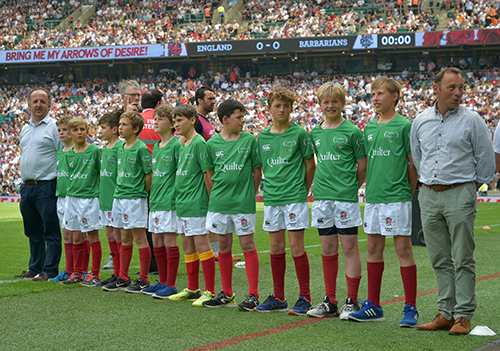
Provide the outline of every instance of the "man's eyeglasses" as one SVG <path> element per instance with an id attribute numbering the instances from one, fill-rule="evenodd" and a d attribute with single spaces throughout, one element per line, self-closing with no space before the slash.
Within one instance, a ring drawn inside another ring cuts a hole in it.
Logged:
<path id="1" fill-rule="evenodd" d="M 141 94 L 129 94 L 127 93 L 126 95 L 136 98 L 140 98 L 141 96 Z"/>

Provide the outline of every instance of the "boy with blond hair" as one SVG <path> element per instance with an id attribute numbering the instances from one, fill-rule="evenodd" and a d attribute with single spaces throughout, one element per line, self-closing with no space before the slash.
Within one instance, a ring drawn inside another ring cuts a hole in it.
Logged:
<path id="1" fill-rule="evenodd" d="M 75 146 L 68 151 L 69 179 L 67 191 L 66 210 L 64 216 L 64 226 L 72 232 L 73 240 L 74 270 L 70 277 L 59 284 L 65 285 L 82 282 L 84 278 L 83 274 L 88 268 L 88 262 L 85 258 L 85 242 L 87 238 L 92 250 L 92 270 L 86 275 L 92 279 L 100 280 L 99 275 L 102 251 L 98 230 L 102 229 L 99 216 L 99 178 L 101 150 L 96 146 L 87 142 L 89 126 L 86 120 L 81 118 L 73 118 L 68 123 L 68 127 Z"/>
<path id="2" fill-rule="evenodd" d="M 175 128 L 178 134 L 185 139 L 179 150 L 179 158 L 176 175 L 175 184 L 176 196 L 177 232 L 182 235 L 182 244 L 185 257 L 188 280 L 188 287 L 179 293 L 170 296 L 169 299 L 173 301 L 194 301 L 193 306 L 202 306 L 203 302 L 211 300 L 215 293 L 215 258 L 210 244 L 206 227 L 206 219 L 208 203 L 209 179 L 207 173 L 206 160 L 207 156 L 205 139 L 195 131 L 196 126 L 199 122 L 196 109 L 190 105 L 178 105 L 172 112 Z M 200 294 L 199 283 L 199 276 L 200 260 L 202 265 L 205 284 L 205 291 Z"/>
<path id="3" fill-rule="evenodd" d="M 274 287 L 274 293 L 269 296 L 265 302 L 255 307 L 256 311 L 262 312 L 279 311 L 287 311 L 288 305 L 285 298 L 286 240 L 286 230 L 288 230 L 290 248 L 294 262 L 300 290 L 300 296 L 296 304 L 287 313 L 295 315 L 305 315 L 311 306 L 309 261 L 304 245 L 304 230 L 309 228 L 309 211 L 307 199 L 307 194 L 312 182 L 315 168 L 314 153 L 310 137 L 306 130 L 294 123 L 290 123 L 290 117 L 296 97 L 294 93 L 285 88 L 276 88 L 267 96 L 268 108 L 273 120 L 273 125 L 262 131 L 259 135 L 258 140 L 265 178 L 264 195 L 264 222 L 263 229 L 269 232 L 270 236 L 271 265 Z"/>
<path id="4" fill-rule="evenodd" d="M 258 297 L 259 262 L 254 239 L 256 216 L 255 194 L 258 189 L 262 174 L 261 163 L 257 141 L 251 134 L 242 130 L 244 125 L 245 106 L 232 98 L 221 103 L 216 111 L 223 126 L 222 131 L 207 142 L 207 173 L 211 181 L 210 198 L 207 219 L 207 228 L 211 233 L 218 234 L 219 248 L 219 265 L 223 290 L 212 299 L 202 303 L 206 307 L 227 307 L 236 306 L 232 284 L 233 262 L 231 249 L 233 241 L 233 230 L 238 237 L 245 259 L 245 265 L 249 286 L 249 292 L 244 301 L 238 305 L 240 310 L 248 311 L 252 310 L 259 304 Z"/>
<path id="5" fill-rule="evenodd" d="M 406 300 L 400 327 L 413 327 L 417 325 L 418 313 L 416 306 L 417 282 L 417 271 L 411 243 L 411 202 L 417 179 L 417 173 L 412 161 L 409 135 L 412 124 L 395 110 L 400 97 L 401 86 L 397 81 L 384 77 L 375 79 L 372 83 L 372 103 L 379 116 L 365 127 L 365 145 L 368 158 L 367 166 L 366 201 L 364 216 L 364 230 L 368 235 L 367 249 L 368 297 L 364 302 L 360 311 L 349 315 L 348 319 L 362 322 L 381 321 L 385 320 L 380 301 L 381 286 L 384 267 L 384 252 L 386 237 L 391 235 L 394 240 L 394 247 L 400 263 L 400 268 Z"/>
<path id="6" fill-rule="evenodd" d="M 113 218 L 112 210 L 114 197 L 113 196 L 116 187 L 117 169 L 117 154 L 119 149 L 123 147 L 124 142 L 118 139 L 118 128 L 120 117 L 123 111 L 115 111 L 106 114 L 98 121 L 101 129 L 102 140 L 107 142 L 102 151 L 100 177 L 100 208 L 101 224 L 106 227 L 106 234 L 113 262 L 113 267 L 114 271 L 110 278 L 100 282 L 89 280 L 84 281 L 80 284 L 87 286 L 97 286 L 101 287 L 117 280 L 119 276 L 120 266 L 121 232 L 119 228 L 116 228 L 116 224 Z"/>
<path id="7" fill-rule="evenodd" d="M 312 226 L 318 228 L 322 249 L 322 257 L 326 294 L 324 301 L 319 305 L 306 313 L 311 317 L 335 317 L 339 315 L 336 296 L 336 289 L 339 264 L 338 260 L 339 236 L 344 254 L 346 269 L 347 291 L 347 299 L 339 318 L 346 321 L 348 315 L 359 310 L 357 302 L 359 286 L 361 278 L 361 262 L 358 245 L 358 227 L 362 225 L 362 221 L 358 197 L 358 190 L 364 182 L 366 174 L 366 155 L 364 149 L 363 134 L 359 128 L 342 116 L 342 111 L 345 105 L 345 89 L 339 84 L 330 82 L 323 85 L 318 89 L 317 96 L 321 109 L 324 115 L 324 121 L 312 130 L 311 134 L 318 163 L 314 178 L 314 203 L 312 209 Z"/>
<path id="8" fill-rule="evenodd" d="M 49 281 L 53 281 L 60 282 L 68 279 L 71 274 L 74 270 L 73 247 L 73 241 L 72 232 L 67 229 L 64 224 L 64 213 L 66 210 L 66 195 L 69 177 L 69 169 L 67 159 L 67 153 L 74 145 L 73 141 L 67 127 L 68 122 L 71 120 L 71 117 L 66 116 L 60 118 L 56 123 L 59 138 L 64 145 L 62 149 L 58 150 L 56 154 L 57 168 L 57 186 L 56 190 L 57 204 L 57 211 L 63 234 L 64 246 L 66 262 L 65 269 L 60 272 L 55 278 L 49 278 Z"/>
<path id="9" fill-rule="evenodd" d="M 148 218 L 147 209 L 147 193 L 150 188 L 152 175 L 151 162 L 151 155 L 147 147 L 138 137 L 144 125 L 144 119 L 137 111 L 123 113 L 120 117 L 119 128 L 120 137 L 126 141 L 118 150 L 117 163 L 117 176 L 112 211 L 112 215 L 117 228 L 121 230 L 122 245 L 120 255 L 120 272 L 119 279 L 102 287 L 103 291 L 110 291 L 125 290 L 130 293 L 140 293 L 143 288 L 149 287 L 148 274 L 151 257 L 151 253 L 147 239 L 145 230 Z M 138 246 L 140 262 L 140 277 L 131 285 L 129 274 L 129 269 L 132 256 L 134 240 Z"/>
<path id="10" fill-rule="evenodd" d="M 160 281 L 156 284 L 142 290 L 144 294 L 151 295 L 155 298 L 165 299 L 172 295 L 177 293 L 176 280 L 179 263 L 179 248 L 177 242 L 177 217 L 175 209 L 175 183 L 176 171 L 179 155 L 180 142 L 173 134 L 172 105 L 163 105 L 156 108 L 153 113 L 154 125 L 154 131 L 161 136 L 161 140 L 153 145 L 152 168 L 152 182 L 149 201 L 149 230 L 152 234 L 153 245 Z"/>

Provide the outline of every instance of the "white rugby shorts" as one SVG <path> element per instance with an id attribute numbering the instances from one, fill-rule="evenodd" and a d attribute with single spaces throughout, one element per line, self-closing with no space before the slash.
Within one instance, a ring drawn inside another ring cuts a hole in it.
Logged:
<path id="1" fill-rule="evenodd" d="M 341 229 L 344 228 L 349 228 L 361 226 L 363 224 L 361 216 L 360 206 L 358 202 L 353 203 L 327 200 L 318 200 L 313 203 L 311 211 L 312 217 L 312 222 L 311 226 L 321 229 L 330 228 L 334 226 Z"/>
<path id="2" fill-rule="evenodd" d="M 115 197 L 113 204 L 113 209 L 112 214 L 115 228 L 131 229 L 138 228 L 147 228 L 148 220 L 147 198 L 131 199 L 116 199 Z"/>
<path id="3" fill-rule="evenodd" d="M 309 210 L 307 201 L 302 203 L 297 203 L 275 206 L 264 206 L 264 217 L 263 230 L 270 232 L 273 232 L 285 229 L 288 230 L 304 230 L 309 228 Z"/>
<path id="4" fill-rule="evenodd" d="M 387 236 L 395 235 L 406 236 L 411 236 L 412 222 L 412 205 L 411 200 L 407 202 L 387 203 L 386 204 L 382 203 L 377 204 L 369 203 L 365 204 L 364 221 L 364 231 L 368 234 L 379 234 Z"/>
<path id="5" fill-rule="evenodd" d="M 232 234 L 234 231 L 238 236 L 242 236 L 252 234 L 255 232 L 256 218 L 256 214 L 227 214 L 211 212 L 209 211 L 207 214 L 207 230 L 213 233 L 222 235 L 227 234 Z"/>
<path id="6" fill-rule="evenodd" d="M 64 225 L 68 231 L 78 231 L 85 233 L 96 230 L 101 230 L 102 227 L 100 219 L 99 200 L 98 198 L 79 198 L 68 196 L 66 198 L 66 210 L 64 214 Z"/>
<path id="7" fill-rule="evenodd" d="M 159 234 L 166 233 L 177 233 L 177 219 L 176 210 L 170 211 L 155 211 L 149 213 L 149 232 Z"/>

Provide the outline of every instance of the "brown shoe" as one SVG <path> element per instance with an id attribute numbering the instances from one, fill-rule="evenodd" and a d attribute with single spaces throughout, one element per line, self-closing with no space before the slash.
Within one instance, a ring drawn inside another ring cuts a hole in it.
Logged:
<path id="1" fill-rule="evenodd" d="M 35 277 L 29 270 L 27 271 L 21 271 L 23 272 L 19 275 L 15 275 L 14 278 L 33 278 Z"/>
<path id="2" fill-rule="evenodd" d="M 31 280 L 34 281 L 48 281 L 49 277 L 45 272 L 42 272 L 38 274 Z"/>
<path id="3" fill-rule="evenodd" d="M 452 320 L 448 320 L 440 313 L 436 315 L 436 316 L 430 323 L 417 325 L 417 328 L 421 330 L 441 330 L 443 329 L 448 330 L 453 327 L 454 323 L 454 321 Z"/>
<path id="4" fill-rule="evenodd" d="M 450 335 L 465 335 L 470 333 L 471 327 L 470 321 L 467 318 L 463 317 L 459 317 L 455 322 L 453 326 L 449 332 Z"/>

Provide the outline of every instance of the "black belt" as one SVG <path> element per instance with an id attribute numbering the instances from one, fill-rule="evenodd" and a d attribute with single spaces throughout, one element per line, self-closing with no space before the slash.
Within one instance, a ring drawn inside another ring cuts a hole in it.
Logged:
<path id="1" fill-rule="evenodd" d="M 27 185 L 34 185 L 45 182 L 49 182 L 54 180 L 56 179 L 52 179 L 50 180 L 25 180 L 23 183 Z"/>

